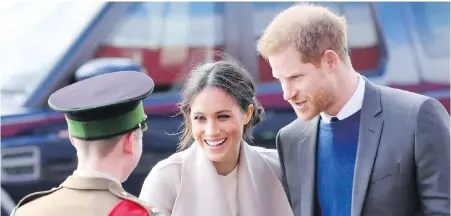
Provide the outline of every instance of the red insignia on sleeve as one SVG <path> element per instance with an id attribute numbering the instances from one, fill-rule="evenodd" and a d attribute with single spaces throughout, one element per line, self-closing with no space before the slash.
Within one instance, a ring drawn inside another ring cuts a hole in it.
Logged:
<path id="1" fill-rule="evenodd" d="M 123 200 L 118 203 L 108 215 L 109 216 L 149 216 L 149 215 L 146 209 L 143 207 L 131 201 L 127 200 Z"/>

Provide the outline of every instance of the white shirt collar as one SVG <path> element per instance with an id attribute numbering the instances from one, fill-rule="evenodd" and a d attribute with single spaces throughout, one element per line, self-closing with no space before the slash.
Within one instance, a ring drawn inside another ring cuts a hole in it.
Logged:
<path id="1" fill-rule="evenodd" d="M 101 178 L 108 179 L 115 182 L 115 183 L 120 184 L 121 184 L 119 180 L 111 175 L 108 174 L 103 172 L 92 170 L 75 170 L 74 172 L 74 176 L 86 177 Z"/>
<path id="2" fill-rule="evenodd" d="M 365 82 L 363 78 L 362 78 L 360 74 L 358 74 L 359 82 L 358 80 L 358 85 L 355 91 L 351 97 L 348 101 L 338 113 L 336 117 L 340 120 L 344 119 L 350 116 L 360 110 L 362 107 L 364 97 L 365 87 Z M 325 123 L 330 123 L 332 116 L 321 111 L 320 115 L 322 119 Z"/>

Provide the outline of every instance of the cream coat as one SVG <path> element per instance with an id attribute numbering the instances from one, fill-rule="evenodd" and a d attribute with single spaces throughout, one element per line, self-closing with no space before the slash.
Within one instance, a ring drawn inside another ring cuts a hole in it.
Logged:
<path id="1" fill-rule="evenodd" d="M 195 142 L 191 147 L 184 151 L 176 153 L 166 159 L 159 162 L 151 171 L 145 180 L 139 198 L 158 208 L 164 213 L 175 216 L 230 216 L 231 214 L 226 196 L 214 165 L 204 153 L 202 148 Z M 280 180 L 281 176 L 278 157 L 276 150 L 250 146 L 244 142 L 240 151 L 240 161 L 238 175 L 238 215 L 243 216 L 292 216 L 293 214 Z"/>

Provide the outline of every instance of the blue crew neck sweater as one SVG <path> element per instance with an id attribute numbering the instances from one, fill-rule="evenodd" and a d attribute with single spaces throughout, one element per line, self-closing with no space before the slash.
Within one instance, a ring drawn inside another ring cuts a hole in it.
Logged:
<path id="1" fill-rule="evenodd" d="M 347 118 L 333 123 L 320 122 L 318 141 L 317 162 L 317 184 L 319 203 L 321 210 L 323 216 L 347 216 L 351 215 L 351 210 L 352 190 L 355 162 L 359 132 L 360 116 L 360 110 Z"/>

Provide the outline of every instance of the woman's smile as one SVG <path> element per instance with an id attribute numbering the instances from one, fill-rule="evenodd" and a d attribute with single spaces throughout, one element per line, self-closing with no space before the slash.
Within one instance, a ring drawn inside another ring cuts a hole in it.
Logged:
<path id="1" fill-rule="evenodd" d="M 227 139 L 228 138 L 224 138 L 222 139 L 221 139 L 217 140 L 219 139 L 214 140 L 208 139 L 210 140 L 204 140 L 207 145 L 210 149 L 214 150 L 218 150 L 222 147 L 226 145 L 223 145 L 226 143 Z"/>

